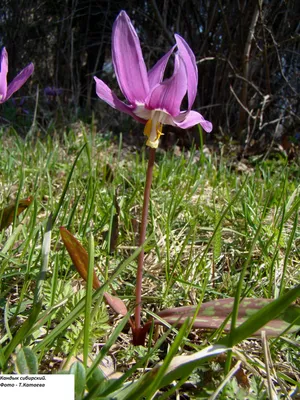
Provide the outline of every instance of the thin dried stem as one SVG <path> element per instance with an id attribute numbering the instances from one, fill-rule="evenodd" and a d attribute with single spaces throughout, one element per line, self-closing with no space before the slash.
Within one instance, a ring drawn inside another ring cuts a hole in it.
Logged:
<path id="1" fill-rule="evenodd" d="M 240 105 L 244 105 L 240 107 L 239 126 L 239 137 L 241 134 L 241 132 L 244 128 L 246 117 L 247 102 L 248 86 L 249 69 L 250 55 L 252 43 L 257 22 L 259 15 L 259 9 L 257 5 L 253 13 L 253 14 L 251 23 L 249 29 L 248 35 L 245 46 L 244 50 L 243 61 L 243 76 L 245 79 L 243 82 L 242 90 L 240 100 Z"/>

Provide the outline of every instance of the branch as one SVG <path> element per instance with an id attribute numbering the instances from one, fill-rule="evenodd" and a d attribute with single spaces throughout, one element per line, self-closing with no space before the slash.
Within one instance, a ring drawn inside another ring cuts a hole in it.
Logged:
<path id="1" fill-rule="evenodd" d="M 158 21 L 161 27 L 166 38 L 170 43 L 173 47 L 174 43 L 174 39 L 165 25 L 163 19 L 156 3 L 156 0 L 151 0 L 152 6 L 153 4 L 154 11 L 156 15 Z"/>
<path id="2" fill-rule="evenodd" d="M 242 108 L 243 108 L 246 113 L 247 111 L 247 113 L 252 119 L 256 119 L 256 116 L 252 115 L 252 111 L 249 111 L 247 107 L 245 106 L 244 105 L 241 101 L 237 95 L 234 91 L 234 90 L 230 84 L 230 90 L 241 107 Z"/>
<path id="3" fill-rule="evenodd" d="M 247 84 L 249 73 L 249 60 L 251 48 L 252 41 L 259 14 L 259 9 L 257 5 L 256 6 L 252 18 L 251 24 L 250 25 L 247 39 L 244 50 L 243 60 L 244 64 L 243 69 L 243 76 L 245 79 L 243 83 L 242 91 L 241 96 L 241 102 L 245 107 L 240 107 L 239 124 L 239 133 L 242 131 L 245 119 L 245 109 L 247 102 L 248 82 Z"/>
<path id="4" fill-rule="evenodd" d="M 271 31 L 271 30 L 266 27 L 266 29 L 269 33 L 272 39 L 276 53 L 280 69 L 281 74 L 283 78 L 289 87 L 297 97 L 299 97 L 299 93 L 292 87 L 285 75 L 283 71 L 282 64 L 281 65 L 280 55 L 278 49 L 278 44 L 275 39 Z"/>

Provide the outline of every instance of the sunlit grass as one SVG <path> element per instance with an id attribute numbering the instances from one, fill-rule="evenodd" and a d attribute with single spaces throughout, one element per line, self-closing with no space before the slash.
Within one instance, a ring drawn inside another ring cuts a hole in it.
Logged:
<path id="1" fill-rule="evenodd" d="M 120 323 L 107 310 L 102 301 L 103 292 L 108 289 L 125 301 L 129 309 L 133 310 L 136 271 L 137 241 L 144 186 L 147 154 L 144 150 L 134 153 L 121 143 L 115 144 L 96 135 L 92 135 L 82 127 L 81 134 L 65 133 L 60 140 L 51 138 L 22 140 L 13 130 L 2 135 L 0 145 L 0 209 L 15 200 L 33 196 L 35 201 L 7 229 L 0 232 L 1 316 L 2 322 L 0 360 L 3 370 L 8 373 L 17 370 L 12 357 L 23 346 L 30 347 L 37 358 L 40 372 L 54 372 L 63 367 L 64 362 L 79 354 L 84 354 L 84 365 L 88 364 L 88 354 L 93 354 L 94 371 L 113 346 L 118 369 L 126 374 L 113 385 L 120 391 L 125 381 L 140 376 L 136 369 L 151 367 L 168 355 L 167 346 L 173 343 L 172 353 L 164 364 L 166 369 L 174 355 L 201 350 L 210 343 L 215 345 L 218 335 L 192 331 L 188 338 L 181 328 L 179 336 L 154 330 L 144 352 L 131 346 L 125 319 Z M 220 298 L 235 297 L 258 297 L 275 299 L 300 282 L 300 232 L 298 222 L 300 199 L 299 166 L 281 159 L 261 163 L 253 161 L 242 174 L 225 157 L 214 154 L 204 159 L 196 149 L 176 155 L 172 152 L 161 152 L 157 155 L 152 187 L 143 284 L 144 320 L 148 319 L 147 311 L 154 313 L 164 308 L 183 306 Z M 106 285 L 94 294 L 89 290 L 85 298 L 85 287 L 74 268 L 59 236 L 59 226 L 66 226 L 87 248 L 91 248 L 99 280 Z M 282 362 L 278 377 L 286 390 L 292 390 L 296 383 L 297 359 L 295 350 L 300 342 L 294 335 L 288 335 L 286 339 L 270 339 L 272 362 Z M 213 365 L 209 363 L 184 377 L 199 386 L 195 399 L 212 394 L 225 376 L 223 362 L 219 361 Z M 266 360 L 259 354 L 260 366 L 251 352 L 250 342 L 244 342 L 241 348 L 245 368 L 251 371 L 250 388 L 268 399 L 268 392 L 263 380 Z M 244 391 L 231 380 L 223 393 L 226 398 L 235 398 L 237 391 Z M 151 387 L 151 396 L 159 389 L 163 374 L 162 370 Z M 206 383 L 206 368 L 211 369 L 214 385 Z M 129 398 L 140 386 L 130 392 L 128 388 L 119 398 Z M 46 234 L 51 229 L 51 242 L 47 243 Z M 117 232 L 117 246 L 112 246 L 113 237 Z M 295 375 L 287 378 L 288 369 L 295 371 Z M 91 243 L 91 233 L 94 240 L 94 248 Z M 90 330 L 84 323 L 88 319 Z M 98 382 L 106 378 L 97 376 Z"/>

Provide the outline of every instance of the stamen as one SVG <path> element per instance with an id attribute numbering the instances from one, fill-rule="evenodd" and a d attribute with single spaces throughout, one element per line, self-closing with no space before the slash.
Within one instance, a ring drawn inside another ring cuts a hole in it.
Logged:
<path id="1" fill-rule="evenodd" d="M 157 148 L 159 143 L 159 139 L 162 134 L 163 136 L 162 127 L 163 129 L 163 124 L 159 122 L 157 122 L 155 126 L 155 131 L 153 128 L 152 120 L 148 120 L 145 127 L 144 132 L 144 133 L 148 138 L 146 145 L 147 145 L 152 148 Z"/>
<path id="2" fill-rule="evenodd" d="M 149 119 L 146 124 L 144 130 L 144 136 L 145 134 L 148 138 L 150 136 L 152 128 L 152 119 Z"/>

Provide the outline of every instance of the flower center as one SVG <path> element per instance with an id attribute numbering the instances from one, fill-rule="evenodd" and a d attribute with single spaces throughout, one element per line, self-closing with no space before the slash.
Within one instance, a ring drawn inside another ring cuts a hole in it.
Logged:
<path id="1" fill-rule="evenodd" d="M 147 145 L 153 148 L 157 148 L 158 146 L 160 136 L 163 135 L 162 130 L 163 124 L 159 122 L 153 123 L 153 119 L 149 119 L 146 124 L 144 129 L 144 133 L 148 138 L 146 145 Z"/>
<path id="2" fill-rule="evenodd" d="M 151 117 L 147 122 L 144 129 L 144 133 L 148 138 L 146 145 L 149 145 L 148 146 L 156 149 L 158 147 L 159 141 L 160 136 L 163 135 L 162 129 L 165 118 L 164 112 L 157 112 L 157 111 L 153 113 Z"/>

